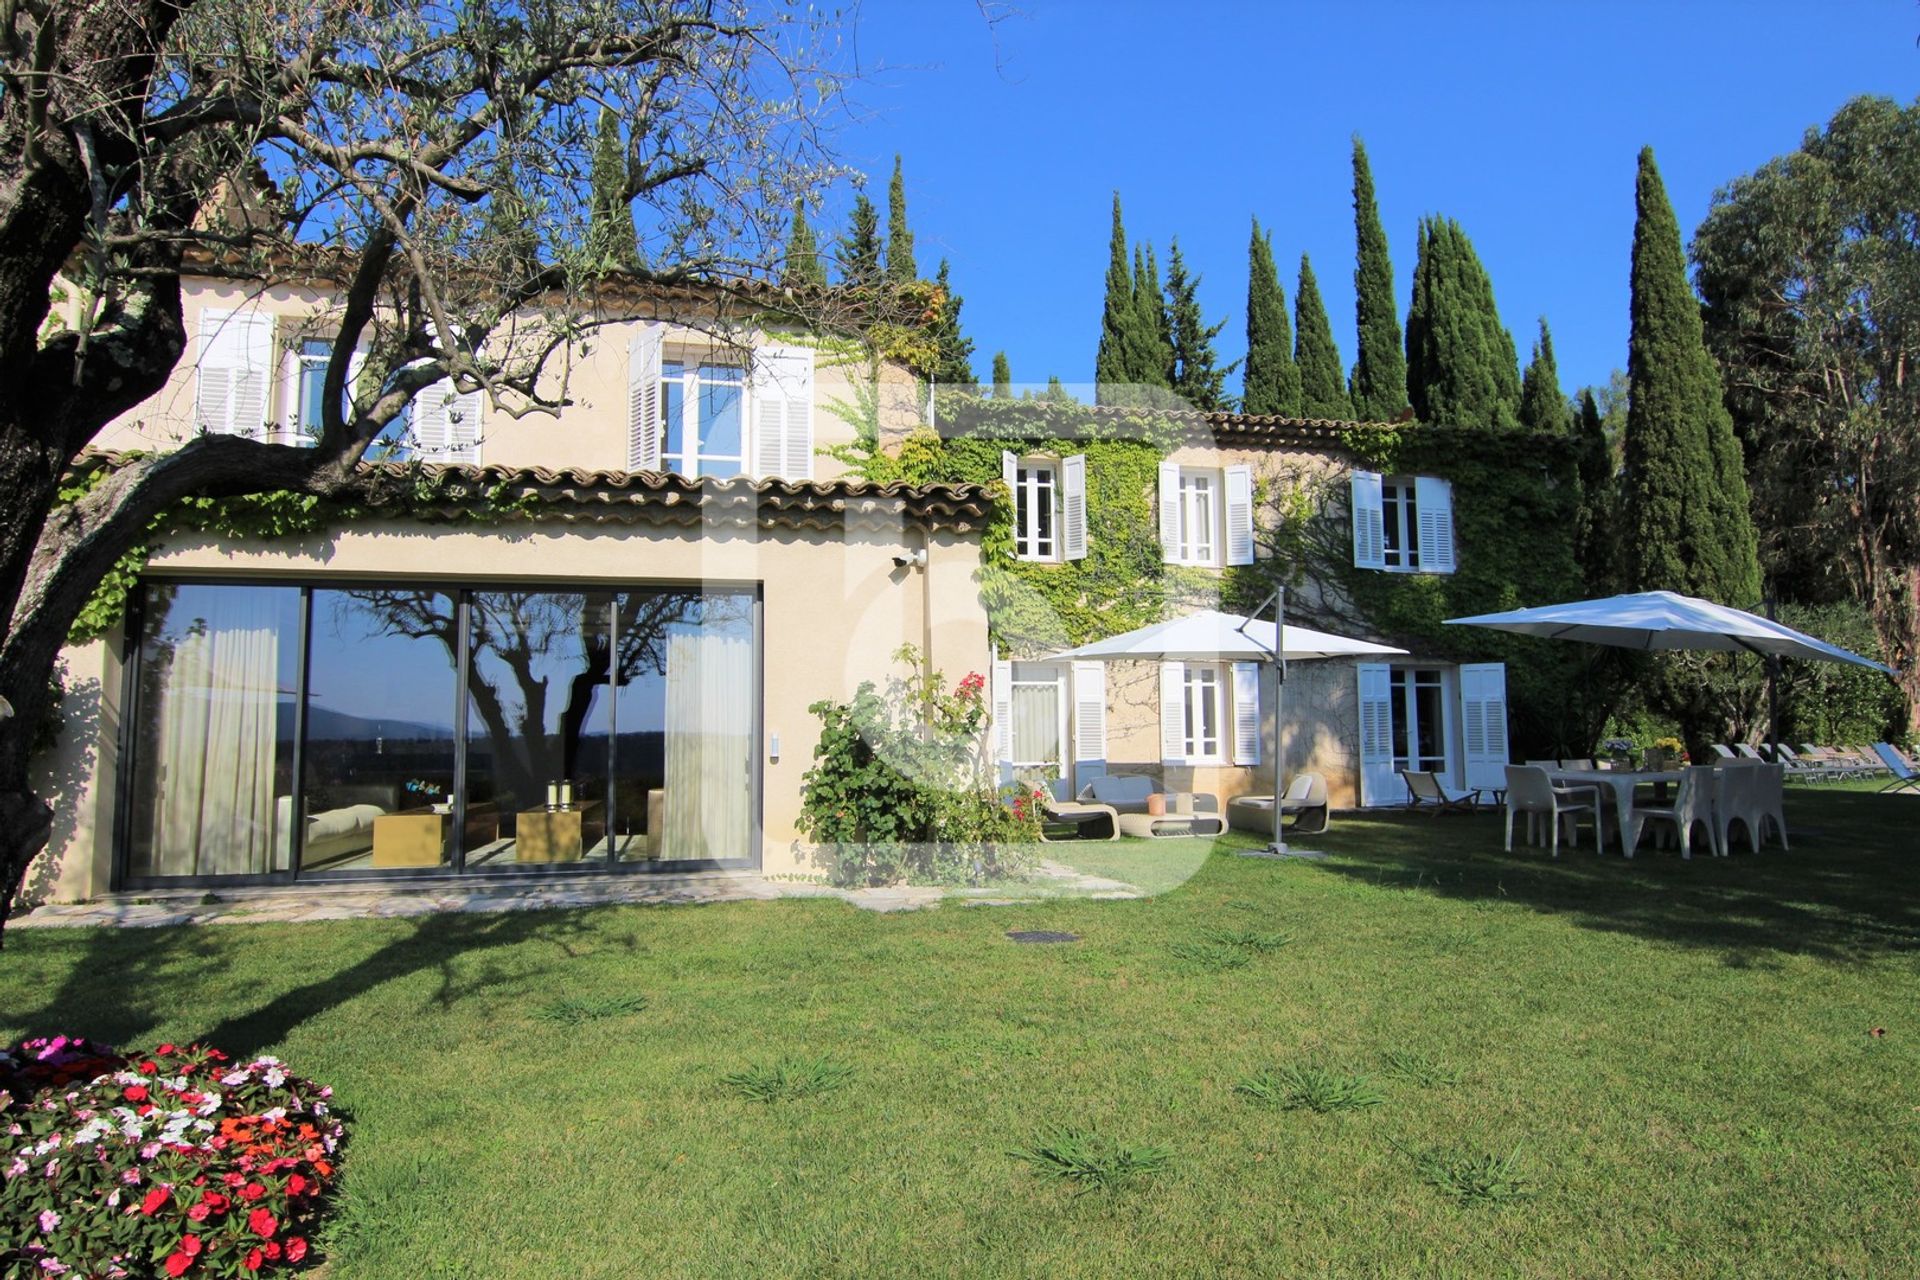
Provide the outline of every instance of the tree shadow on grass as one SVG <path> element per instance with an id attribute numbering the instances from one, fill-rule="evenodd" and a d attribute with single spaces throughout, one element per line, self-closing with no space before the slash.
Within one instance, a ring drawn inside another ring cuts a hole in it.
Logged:
<path id="1" fill-rule="evenodd" d="M 482 913 L 446 913 L 393 920 L 401 933 L 366 950 L 350 942 L 341 950 L 325 947 L 327 924 L 189 926 L 149 929 L 88 928 L 80 945 L 84 952 L 35 1011 L 8 1016 L 29 1034 L 76 1033 L 117 1044 L 139 1043 L 164 1022 L 181 1023 L 183 1011 L 170 1005 L 165 994 L 175 986 L 203 991 L 219 982 L 236 957 L 223 932 L 230 929 L 284 929 L 301 942 L 311 939 L 315 945 L 275 950 L 277 962 L 295 965 L 305 980 L 245 1012 L 234 1012 L 190 1037 L 238 1056 L 252 1056 L 279 1042 L 303 1024 L 385 984 L 425 971 L 437 972 L 439 983 L 431 1002 L 444 1008 L 493 990 L 535 985 L 584 951 L 610 943 L 633 948 L 637 940 L 601 929 L 594 919 L 614 907 Z M 549 944 L 551 958 L 538 962 L 506 953 L 530 941 Z M 271 992 L 279 987 L 269 975 L 260 985 Z M 216 1006 L 234 1007 L 242 1002 L 215 1000 Z"/>
<path id="2" fill-rule="evenodd" d="M 1791 852 L 1771 843 L 1756 857 L 1736 833 L 1733 856 L 1718 859 L 1697 850 L 1689 862 L 1645 842 L 1634 860 L 1622 859 L 1615 847 L 1598 857 L 1584 827 L 1580 849 L 1563 848 L 1557 860 L 1516 840 L 1513 853 L 1503 851 L 1503 821 L 1496 816 L 1429 817 L 1393 812 L 1342 822 L 1315 843 L 1338 857 L 1313 866 L 1316 872 L 1455 899 L 1516 902 L 1587 927 L 1719 951 L 1730 966 L 1757 966 L 1774 954 L 1806 954 L 1833 961 L 1854 961 L 1920 950 L 1920 860 L 1912 856 L 1920 804 L 1909 797 L 1790 791 L 1787 810 Z"/>

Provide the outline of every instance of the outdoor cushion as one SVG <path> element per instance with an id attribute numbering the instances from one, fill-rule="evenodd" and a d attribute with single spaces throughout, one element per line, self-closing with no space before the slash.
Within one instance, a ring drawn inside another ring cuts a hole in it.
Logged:
<path id="1" fill-rule="evenodd" d="M 1142 775 L 1106 775 L 1092 780 L 1080 794 L 1079 799 L 1112 806 L 1120 813 L 1144 814 L 1147 810 L 1148 798 L 1157 790 L 1152 778 Z"/>

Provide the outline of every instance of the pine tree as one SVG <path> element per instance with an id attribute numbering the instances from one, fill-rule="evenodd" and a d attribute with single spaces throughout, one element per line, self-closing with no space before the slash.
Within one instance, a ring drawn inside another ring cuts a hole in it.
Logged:
<path id="1" fill-rule="evenodd" d="M 1357 136 L 1353 140 L 1353 193 L 1357 247 L 1355 277 L 1356 299 L 1357 357 L 1352 380 L 1352 409 L 1361 420 L 1393 421 L 1407 405 L 1407 375 L 1387 241 L 1380 219 L 1370 167 L 1363 144 Z"/>
<path id="2" fill-rule="evenodd" d="M 603 269 L 634 270 L 642 263 L 630 202 L 625 198 L 628 175 L 626 151 L 620 135 L 619 119 L 613 111 L 601 110 L 590 174 L 588 245 L 593 261 Z"/>
<path id="3" fill-rule="evenodd" d="M 914 259 L 913 236 L 907 221 L 904 183 L 901 158 L 897 153 L 889 188 L 888 238 L 886 248 L 886 280 L 893 285 L 911 283 L 919 277 Z"/>
<path id="4" fill-rule="evenodd" d="M 1421 421 L 1456 426 L 1512 427 L 1518 424 L 1520 384 L 1512 336 L 1500 323 L 1489 277 L 1463 230 L 1452 219 L 1426 218 L 1420 222 L 1418 255 L 1406 331 L 1406 385 L 1415 414 Z"/>
<path id="5" fill-rule="evenodd" d="M 1133 383 L 1143 387 L 1168 389 L 1172 384 L 1174 360 L 1170 314 L 1161 280 L 1155 252 L 1150 244 L 1135 251 L 1135 362 L 1131 371 Z"/>
<path id="6" fill-rule="evenodd" d="M 1295 363 L 1301 383 L 1300 416 L 1345 421 L 1354 417 L 1354 409 L 1349 399 L 1342 372 L 1342 362 L 1308 257 L 1302 253 L 1295 300 Z"/>
<path id="7" fill-rule="evenodd" d="M 882 277 L 882 251 L 878 230 L 878 215 L 873 204 L 863 192 L 855 196 L 848 231 L 837 243 L 842 282 L 846 285 L 857 288 L 871 288 L 878 285 Z"/>
<path id="8" fill-rule="evenodd" d="M 947 260 L 942 259 L 935 280 L 942 298 L 934 333 L 936 357 L 932 373 L 934 380 L 942 386 L 972 388 L 977 387 L 977 379 L 970 362 L 975 344 L 964 336 L 960 322 L 963 299 L 953 291 L 950 281 L 950 266 Z"/>
<path id="9" fill-rule="evenodd" d="M 1234 366 L 1220 367 L 1213 342 L 1225 325 L 1225 320 L 1206 326 L 1197 294 L 1201 277 L 1188 273 L 1176 238 L 1171 244 L 1167 286 L 1170 344 L 1174 366 L 1171 386 L 1185 404 L 1210 412 L 1225 409 L 1224 381 Z"/>
<path id="10" fill-rule="evenodd" d="M 1128 270 L 1126 240 L 1123 228 L 1120 199 L 1116 191 L 1113 201 L 1109 264 L 1106 275 L 1105 294 L 1095 369 L 1096 402 L 1103 404 L 1120 403 L 1127 399 L 1126 389 L 1131 383 L 1132 353 L 1135 310 L 1133 276 Z"/>
<path id="11" fill-rule="evenodd" d="M 826 271 L 819 254 L 816 239 L 806 217 L 804 197 L 795 197 L 783 273 L 782 284 L 789 288 L 824 288 L 827 284 Z"/>
<path id="12" fill-rule="evenodd" d="M 1551 337 L 1545 316 L 1539 319 L 1539 336 L 1532 349 L 1530 360 L 1523 377 L 1518 417 L 1522 426 L 1539 431 L 1559 431 L 1568 429 L 1571 421 L 1567 401 L 1561 389 Z M 1597 402 L 1594 407 L 1595 423 L 1599 422 Z"/>
<path id="13" fill-rule="evenodd" d="M 1012 399 L 1010 366 L 1005 351 L 995 352 L 992 363 L 992 376 L 993 398 L 1001 400 Z"/>
<path id="14" fill-rule="evenodd" d="M 1741 451 L 1723 400 L 1719 374 L 1705 346 L 1700 306 L 1690 284 L 1679 228 L 1649 147 L 1640 153 L 1632 261 L 1628 415 L 1625 440 L 1626 487 L 1621 505 L 1626 527 L 1622 573 L 1628 590 L 1668 589 L 1742 607 L 1752 604 L 1761 593 L 1756 549 Z"/>
<path id="15" fill-rule="evenodd" d="M 1249 278 L 1246 325 L 1247 345 L 1241 410 L 1246 414 L 1299 416 L 1301 411 L 1301 378 L 1292 353 L 1293 339 L 1284 296 L 1273 257 L 1270 236 L 1263 234 L 1256 219 L 1253 223 L 1249 252 Z"/>

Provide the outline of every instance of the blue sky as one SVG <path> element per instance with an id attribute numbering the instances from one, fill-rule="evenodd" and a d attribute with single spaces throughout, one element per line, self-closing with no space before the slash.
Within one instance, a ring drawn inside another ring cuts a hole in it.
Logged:
<path id="1" fill-rule="evenodd" d="M 1908 102 L 1920 93 L 1920 8 L 1910 0 L 1554 3 L 1252 3 L 1026 0 L 991 27 L 969 0 L 864 0 L 856 29 L 862 114 L 842 137 L 845 159 L 870 173 L 881 204 L 894 152 L 903 156 L 922 273 L 950 257 L 982 378 L 996 349 L 1007 350 L 1015 382 L 1092 379 L 1112 192 L 1121 192 L 1129 235 L 1157 245 L 1163 265 L 1171 236 L 1199 272 L 1209 318 L 1229 320 L 1218 342 L 1224 360 L 1242 355 L 1249 217 L 1270 228 L 1290 303 L 1299 253 L 1310 253 L 1345 361 L 1353 361 L 1350 135 L 1360 133 L 1371 157 L 1404 317 L 1418 217 L 1435 212 L 1459 219 L 1481 255 L 1524 362 L 1538 315 L 1548 316 L 1568 393 L 1625 365 L 1634 160 L 1642 144 L 1652 144 L 1684 231 L 1691 235 L 1716 187 L 1787 150 L 1851 96 L 1872 91 Z"/>

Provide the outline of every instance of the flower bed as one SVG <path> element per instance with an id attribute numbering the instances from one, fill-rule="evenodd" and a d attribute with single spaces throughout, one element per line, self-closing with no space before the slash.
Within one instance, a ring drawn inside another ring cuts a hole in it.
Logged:
<path id="1" fill-rule="evenodd" d="M 216 1048 L 165 1045 L 131 1057 L 79 1037 L 28 1040 L 0 1056 L 0 1274 L 87 1277 L 274 1275 L 299 1271 L 316 1259 L 309 1238 L 334 1180 L 342 1127 L 330 1108 L 331 1089 L 292 1075 L 271 1056 L 237 1065 Z"/>

